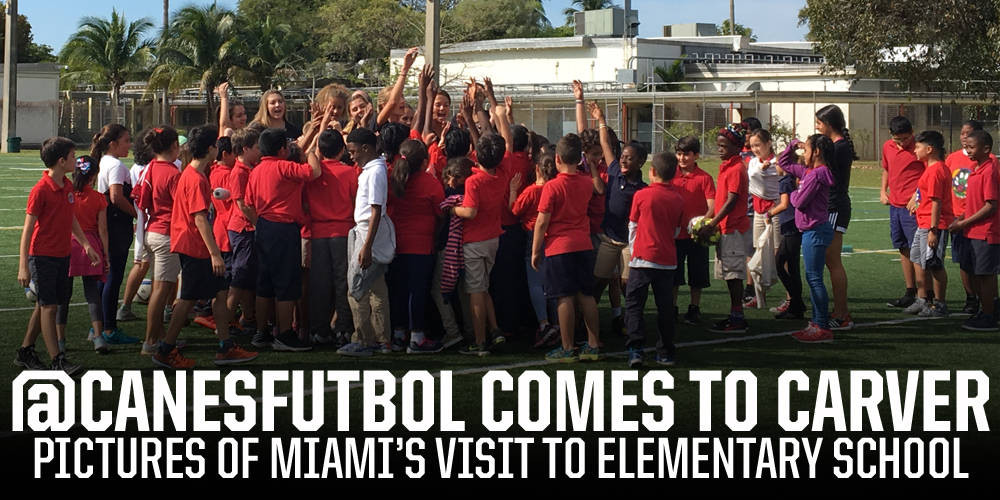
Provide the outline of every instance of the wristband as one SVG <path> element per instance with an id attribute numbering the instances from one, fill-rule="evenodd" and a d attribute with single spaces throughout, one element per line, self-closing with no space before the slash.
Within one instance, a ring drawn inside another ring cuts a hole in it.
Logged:
<path id="1" fill-rule="evenodd" d="M 604 128 L 608 128 L 608 127 L 605 123 L 601 123 L 599 126 L 599 129 Z"/>
<path id="2" fill-rule="evenodd" d="M 584 102 L 584 100 L 582 99 L 577 99 L 574 101 L 578 104 L 583 104 Z"/>

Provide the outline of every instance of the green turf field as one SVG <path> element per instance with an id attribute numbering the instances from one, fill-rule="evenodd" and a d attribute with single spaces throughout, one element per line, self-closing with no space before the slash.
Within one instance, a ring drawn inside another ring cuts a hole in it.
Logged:
<path id="1" fill-rule="evenodd" d="M 837 332 L 835 344 L 801 345 L 785 333 L 805 326 L 803 321 L 778 321 L 765 309 L 746 312 L 753 331 L 749 335 L 733 337 L 709 333 L 704 327 L 678 326 L 678 363 L 675 367 L 677 422 L 694 427 L 697 387 L 687 380 L 688 369 L 752 369 L 760 382 L 762 429 L 776 428 L 773 410 L 777 376 L 784 370 L 801 369 L 813 374 L 821 369 L 922 370 L 982 369 L 991 376 L 991 422 L 997 425 L 997 402 L 1000 398 L 997 364 L 1000 359 L 1000 333 L 970 333 L 959 328 L 961 319 L 896 322 L 905 318 L 899 311 L 886 307 L 886 301 L 900 295 L 903 287 L 897 253 L 889 248 L 888 209 L 879 203 L 878 186 L 880 171 L 869 164 L 857 165 L 852 178 L 853 219 L 844 243 L 854 251 L 843 254 L 848 273 L 851 312 L 859 328 L 846 332 Z M 381 355 L 362 360 L 343 358 L 326 348 L 302 354 L 263 352 L 250 369 L 383 369 L 398 373 L 412 369 L 455 370 L 456 414 L 468 416 L 469 421 L 478 420 L 480 374 L 493 367 L 509 367 L 515 375 L 523 370 L 592 369 L 608 370 L 625 368 L 623 339 L 605 334 L 604 341 L 607 359 L 590 365 L 551 365 L 544 362 L 543 352 L 530 349 L 529 339 L 516 339 L 488 358 L 470 358 L 451 352 L 431 356 Z M 0 365 L 0 401 L 10 402 L 11 380 L 19 371 L 11 362 L 22 338 L 31 306 L 16 282 L 18 245 L 28 192 L 39 176 L 39 162 L 36 150 L 18 155 L 0 155 Z M 71 308 L 68 338 L 69 357 L 89 368 L 109 369 L 113 375 L 127 368 L 151 372 L 150 358 L 139 355 L 139 346 L 117 346 L 111 354 L 100 357 L 86 340 L 89 323 L 85 305 Z M 181 333 L 190 342 L 185 354 L 198 362 L 198 368 L 215 368 L 210 362 L 216 343 L 208 330 L 193 326 Z M 704 293 L 702 309 L 707 324 L 728 314 L 728 299 L 723 282 L 715 281 Z M 956 310 L 964 299 L 957 267 L 949 261 L 949 305 Z M 141 338 L 145 321 L 123 323 L 124 331 Z M 785 294 L 780 285 L 770 290 L 769 305 L 777 305 Z M 654 307 L 650 296 L 647 318 L 648 335 L 654 335 Z M 610 315 L 606 298 L 601 308 L 602 325 L 607 328 Z M 501 406 L 513 407 L 517 400 L 507 394 L 499 399 Z M 83 303 L 82 288 L 77 282 L 72 303 Z M 682 289 L 679 303 L 683 312 L 688 304 L 687 289 Z M 721 398 L 717 398 L 715 421 L 722 422 Z M 702 161 L 708 171 L 715 172 L 718 160 Z M 135 313 L 144 319 L 145 307 L 137 304 Z M 40 341 L 38 349 L 44 362 L 48 358 Z"/>

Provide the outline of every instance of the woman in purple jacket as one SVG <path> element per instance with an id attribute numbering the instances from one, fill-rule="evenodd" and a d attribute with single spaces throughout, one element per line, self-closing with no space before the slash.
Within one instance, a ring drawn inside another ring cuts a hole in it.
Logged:
<path id="1" fill-rule="evenodd" d="M 804 144 L 796 139 L 792 141 L 778 159 L 778 164 L 782 169 L 800 179 L 799 188 L 790 195 L 792 205 L 796 207 L 795 216 L 796 227 L 802 232 L 802 252 L 807 283 L 810 287 L 812 308 L 812 320 L 807 328 L 792 335 L 801 342 L 832 342 L 833 334 L 829 328 L 828 295 L 823 279 L 825 263 L 825 253 L 833 238 L 833 229 L 828 216 L 828 207 L 830 192 L 834 179 L 827 165 L 834 160 L 835 150 L 833 142 L 827 137 L 817 134 L 809 137 Z M 802 157 L 803 165 L 798 163 L 796 152 L 800 147 L 804 150 Z"/>

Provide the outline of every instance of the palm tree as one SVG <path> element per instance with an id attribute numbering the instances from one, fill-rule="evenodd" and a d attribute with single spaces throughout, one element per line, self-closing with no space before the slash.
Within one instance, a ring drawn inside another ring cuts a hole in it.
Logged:
<path id="1" fill-rule="evenodd" d="M 150 42 L 144 38 L 144 34 L 154 26 L 149 19 L 143 18 L 129 22 L 113 8 L 110 19 L 88 16 L 81 19 L 77 30 L 70 38 L 59 54 L 60 62 L 69 68 L 64 77 L 72 82 L 106 82 L 111 86 L 112 120 L 117 122 L 120 90 L 128 78 L 140 75 L 146 70 L 151 59 Z"/>
<path id="2" fill-rule="evenodd" d="M 572 0 L 569 7 L 564 9 L 563 13 L 566 17 L 566 24 L 570 25 L 574 23 L 574 16 L 576 12 L 584 11 L 597 10 L 618 7 L 612 0 Z"/>
<path id="3" fill-rule="evenodd" d="M 239 58 L 234 60 L 234 65 L 239 68 L 240 80 L 248 80 L 256 82 L 262 90 L 274 87 L 295 71 L 295 66 L 302 66 L 306 60 L 300 55 L 304 38 L 287 24 L 273 22 L 269 15 L 262 23 L 251 23 L 243 26 L 237 36 L 238 44 L 241 48 Z"/>
<path id="4" fill-rule="evenodd" d="M 153 88 L 165 87 L 169 90 L 176 90 L 196 82 L 205 96 L 206 116 L 211 119 L 213 108 L 212 104 L 215 87 L 228 80 L 235 70 L 233 63 L 241 58 L 234 12 L 213 4 L 206 6 L 189 6 L 175 12 L 158 49 L 158 61 L 149 82 Z"/>

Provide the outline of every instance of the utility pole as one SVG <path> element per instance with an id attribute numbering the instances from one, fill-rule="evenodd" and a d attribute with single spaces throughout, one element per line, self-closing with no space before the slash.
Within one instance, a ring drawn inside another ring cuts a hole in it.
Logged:
<path id="1" fill-rule="evenodd" d="M 440 84 L 440 8 L 440 0 L 426 0 L 425 36 L 424 59 L 425 66 L 431 66 L 435 71 L 435 76 L 432 83 Z"/>
<path id="2" fill-rule="evenodd" d="M 17 0 L 6 0 L 6 16 L 3 79 L 2 89 L 3 95 L 3 104 L 2 121 L 0 125 L 2 129 L 0 133 L 3 137 L 2 152 L 6 153 L 10 152 L 7 139 L 16 136 L 17 81 Z"/>
<path id="3" fill-rule="evenodd" d="M 169 112 L 167 89 L 163 88 L 161 95 L 162 99 L 160 113 L 160 124 L 168 124 Z M 166 40 L 169 18 L 169 0 L 163 0 L 163 11 L 162 15 L 163 35 L 161 38 L 161 44 Z"/>
<path id="4" fill-rule="evenodd" d="M 729 4 L 730 6 L 730 29 L 731 27 L 730 34 L 732 35 L 736 35 L 735 22 L 735 15 L 734 0 L 730 0 Z"/>

